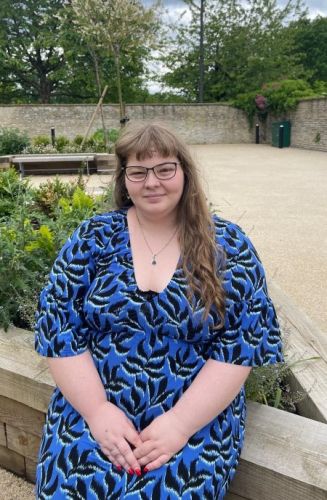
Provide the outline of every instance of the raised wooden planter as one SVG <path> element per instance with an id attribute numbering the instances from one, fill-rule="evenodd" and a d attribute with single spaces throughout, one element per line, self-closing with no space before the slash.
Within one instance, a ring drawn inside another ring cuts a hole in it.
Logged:
<path id="1" fill-rule="evenodd" d="M 290 381 L 293 391 L 299 391 L 307 396 L 297 404 L 298 412 L 304 416 L 327 424 L 327 337 L 302 311 L 298 309 L 288 296 L 281 290 L 275 282 L 269 282 L 269 292 L 276 308 L 279 320 L 282 328 L 285 346 L 288 362 L 291 365 L 292 377 Z M 310 360 L 310 358 L 319 358 L 315 359 Z"/>
<path id="2" fill-rule="evenodd" d="M 320 356 L 318 360 L 294 366 L 293 375 L 295 383 L 304 390 L 310 389 L 305 401 L 300 405 L 301 415 L 295 415 L 249 401 L 246 437 L 239 467 L 226 500 L 327 500 L 327 476 L 326 472 L 327 456 L 326 392 L 327 372 L 325 341 L 321 334 L 287 299 L 278 288 L 271 283 L 268 288 L 277 308 L 281 324 L 287 326 L 288 338 L 286 344 L 286 353 L 291 360 L 316 356 Z M 34 352 L 34 339 L 32 333 L 12 327 L 8 332 L 0 331 L 0 465 L 34 482 L 38 447 L 49 399 L 54 387 L 53 382 L 47 369 L 45 360 Z"/>

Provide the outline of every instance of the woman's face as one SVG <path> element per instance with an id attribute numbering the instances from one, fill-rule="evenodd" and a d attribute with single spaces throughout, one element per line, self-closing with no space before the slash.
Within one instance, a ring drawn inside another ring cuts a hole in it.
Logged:
<path id="1" fill-rule="evenodd" d="M 149 168 L 169 162 L 173 162 L 177 163 L 177 167 L 176 174 L 171 179 L 161 180 L 155 176 L 154 171 L 148 171 L 145 181 L 133 182 L 125 176 L 125 182 L 126 188 L 131 199 L 136 208 L 141 211 L 150 215 L 156 214 L 161 216 L 170 214 L 176 210 L 182 195 L 184 186 L 184 173 L 176 156 L 163 157 L 154 151 L 152 156 L 140 161 L 136 159 L 136 155 L 131 155 L 128 159 L 126 167 L 135 166 L 141 166 Z"/>

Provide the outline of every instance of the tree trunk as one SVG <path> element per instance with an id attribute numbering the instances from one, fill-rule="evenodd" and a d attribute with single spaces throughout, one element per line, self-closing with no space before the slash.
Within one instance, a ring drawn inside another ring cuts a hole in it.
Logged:
<path id="1" fill-rule="evenodd" d="M 116 69 L 116 80 L 117 86 L 118 96 L 120 111 L 120 120 L 122 120 L 124 116 L 124 109 L 122 95 L 121 81 L 120 66 L 120 49 L 118 45 L 114 48 L 115 63 Z M 121 121 L 121 126 L 123 126 L 123 124 Z"/>
<path id="2" fill-rule="evenodd" d="M 202 103 L 204 99 L 204 42 L 203 44 L 204 38 L 204 4 L 205 0 L 201 0 L 200 13 L 200 36 L 199 59 L 199 85 L 198 98 L 198 102 Z"/>
<path id="3" fill-rule="evenodd" d="M 49 104 L 50 102 L 51 97 L 52 85 L 45 74 L 41 74 L 40 76 L 39 85 L 39 99 L 42 104 Z"/>

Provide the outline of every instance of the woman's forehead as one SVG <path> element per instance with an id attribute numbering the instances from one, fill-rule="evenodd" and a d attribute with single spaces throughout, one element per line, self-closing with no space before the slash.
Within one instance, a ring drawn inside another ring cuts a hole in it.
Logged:
<path id="1" fill-rule="evenodd" d="M 172 154 L 164 154 L 159 151 L 155 149 L 151 149 L 149 150 L 135 153 L 135 152 L 129 154 L 127 159 L 129 160 L 127 161 L 135 160 L 139 161 L 142 160 L 151 159 L 154 157 L 163 158 L 161 159 L 170 158 L 176 158 L 176 155 Z"/>

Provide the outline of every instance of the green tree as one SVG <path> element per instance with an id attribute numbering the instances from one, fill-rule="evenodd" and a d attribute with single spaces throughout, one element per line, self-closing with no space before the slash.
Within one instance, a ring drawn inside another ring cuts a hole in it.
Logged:
<path id="1" fill-rule="evenodd" d="M 111 81 L 115 72 L 115 63 L 114 56 L 100 48 L 90 47 L 74 27 L 72 20 L 71 0 L 1 0 L 0 5 L 0 103 L 27 103 L 95 102 L 99 94 L 99 84 L 94 72 L 95 60 L 98 67 L 98 72 L 102 81 Z M 122 83 L 122 91 L 129 102 L 142 101 L 149 94 L 144 85 L 144 77 L 146 73 L 144 61 L 148 55 L 145 45 L 131 51 L 124 51 L 121 55 L 121 64 L 125 77 Z M 116 86 L 110 85 L 105 102 L 118 102 L 118 97 Z"/>
<path id="2" fill-rule="evenodd" d="M 251 90 L 268 81 L 280 79 L 303 77 L 305 73 L 299 61 L 299 56 L 291 52 L 293 37 L 283 28 L 292 19 L 300 19 L 305 13 L 301 0 L 289 0 L 283 8 L 277 6 L 277 0 L 248 0 L 244 2 L 240 0 L 207 0 L 204 21 L 204 50 L 205 86 L 204 101 L 227 100 L 242 92 Z M 193 8 L 190 25 L 181 25 L 172 49 L 166 58 L 166 64 L 170 70 L 163 78 L 164 84 L 182 90 L 183 94 L 191 100 L 197 100 L 197 62 L 199 58 L 199 39 L 198 35 L 199 13 Z"/>
<path id="3" fill-rule="evenodd" d="M 57 16 L 59 11 L 63 6 L 65 0 L 2 0 L 0 4 L 0 97 L 3 102 L 37 102 L 48 103 L 52 94 L 59 91 L 62 85 L 62 80 L 65 73 L 65 62 L 59 39 L 60 33 L 60 27 Z"/>
<path id="4" fill-rule="evenodd" d="M 327 82 L 327 17 L 317 17 L 314 19 L 300 19 L 299 21 L 291 23 L 288 29 L 294 37 L 294 53 L 298 55 L 303 66 L 308 72 L 309 76 L 309 80 L 312 84 L 317 81 Z"/>
<path id="5" fill-rule="evenodd" d="M 124 114 L 122 81 L 128 74 L 128 65 L 124 63 L 124 58 L 131 61 L 136 53 L 143 53 L 144 58 L 149 54 L 150 48 L 154 46 L 159 26 L 156 17 L 155 7 L 145 8 L 139 0 L 72 0 L 72 6 L 75 16 L 75 26 L 89 46 L 95 51 L 98 49 L 105 50 L 108 56 L 113 58 L 115 66 L 115 76 L 121 119 Z"/>

